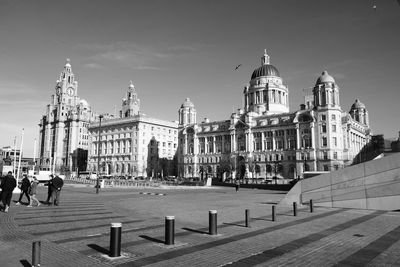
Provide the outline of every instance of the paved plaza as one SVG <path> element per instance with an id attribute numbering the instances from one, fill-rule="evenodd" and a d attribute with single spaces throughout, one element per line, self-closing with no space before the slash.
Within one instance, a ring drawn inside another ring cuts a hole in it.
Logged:
<path id="1" fill-rule="evenodd" d="M 272 206 L 285 196 L 285 192 L 251 189 L 241 189 L 237 194 L 233 188 L 152 189 L 146 188 L 103 188 L 98 196 L 92 186 L 67 184 L 62 190 L 60 206 L 44 206 L 29 208 L 24 205 L 14 206 L 18 195 L 13 195 L 13 203 L 9 213 L 0 213 L 0 266 L 30 266 L 32 258 L 32 241 L 41 240 L 41 266 L 259 266 L 400 266 L 400 213 L 365 210 L 341 209 L 315 207 L 314 212 L 310 213 L 308 206 L 299 207 L 297 216 L 293 216 L 293 211 L 288 207 L 277 207 L 277 219 L 274 223 L 271 219 Z M 113 221 L 122 223 L 122 256 L 117 258 L 108 258 L 110 239 L 110 225 Z M 175 245 L 164 245 L 165 223 L 165 216 L 175 216 Z M 218 210 L 218 235 L 208 235 L 208 210 Z M 245 227 L 245 209 L 250 209 L 251 220 L 250 227 Z M 46 188 L 40 185 L 38 196 L 39 200 L 46 200 Z"/>

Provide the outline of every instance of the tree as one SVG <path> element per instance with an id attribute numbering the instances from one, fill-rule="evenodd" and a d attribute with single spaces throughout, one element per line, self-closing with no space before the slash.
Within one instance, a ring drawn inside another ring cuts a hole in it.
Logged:
<path id="1" fill-rule="evenodd" d="M 230 160 L 228 160 L 226 159 L 221 161 L 219 166 L 218 169 L 219 175 L 222 177 L 224 173 L 228 172 L 228 173 L 232 171 L 232 166 Z"/>

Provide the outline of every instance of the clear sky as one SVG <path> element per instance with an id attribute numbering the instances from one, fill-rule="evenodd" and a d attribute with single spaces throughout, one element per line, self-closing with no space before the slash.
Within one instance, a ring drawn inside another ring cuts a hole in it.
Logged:
<path id="1" fill-rule="evenodd" d="M 341 89 L 340 94 L 342 109 L 348 111 L 357 97 L 367 106 L 374 134 L 384 134 L 386 138 L 397 137 L 400 129 L 400 66 L 400 6 L 397 0 L 303 0 L 248 0 L 244 1 L 224 0 L 174 0 L 112 1 L 0 0 L 0 146 L 12 145 L 14 136 L 18 136 L 17 146 L 19 147 L 21 130 L 25 127 L 24 156 L 33 156 L 33 144 L 39 130 L 38 124 L 54 91 L 55 83 L 66 62 L 66 58 L 70 58 L 73 72 L 79 84 L 78 95 L 88 101 L 94 111 L 113 113 L 115 105 L 119 109 L 130 80 L 134 83 L 141 101 L 141 109 L 145 114 L 167 120 L 178 120 L 178 108 L 188 96 L 196 106 L 199 121 L 206 117 L 212 120 L 229 119 L 231 112 L 241 107 L 243 87 L 249 82 L 253 70 L 260 66 L 260 58 L 266 48 L 272 64 L 279 70 L 284 82 L 289 88 L 290 110 L 295 112 L 302 102 L 302 89 L 314 86 L 316 80 L 323 70 L 327 70 L 335 79 Z M 233 70 L 237 64 L 242 64 L 238 71 Z"/>

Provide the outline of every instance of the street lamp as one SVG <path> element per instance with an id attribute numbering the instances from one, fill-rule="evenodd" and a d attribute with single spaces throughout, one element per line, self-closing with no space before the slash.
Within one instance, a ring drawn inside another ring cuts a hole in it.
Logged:
<path id="1" fill-rule="evenodd" d="M 307 158 L 307 154 L 304 150 L 302 153 L 303 163 L 303 179 L 305 178 L 304 175 L 305 177 L 304 173 L 306 172 Z"/>
<path id="2" fill-rule="evenodd" d="M 97 171 L 96 188 L 96 194 L 99 194 L 99 182 L 100 166 L 100 137 L 101 125 L 101 121 L 103 117 L 103 115 L 99 115 L 99 125 L 98 142 L 98 154 Z"/>
<path id="3" fill-rule="evenodd" d="M 250 151 L 247 156 L 248 168 L 247 178 L 246 183 L 248 183 L 249 177 L 249 173 L 251 173 L 251 178 L 254 183 L 254 157 L 252 152 Z"/>

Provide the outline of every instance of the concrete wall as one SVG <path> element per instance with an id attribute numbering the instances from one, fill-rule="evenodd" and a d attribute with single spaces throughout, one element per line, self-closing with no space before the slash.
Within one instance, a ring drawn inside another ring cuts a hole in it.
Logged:
<path id="1" fill-rule="evenodd" d="M 296 202 L 306 203 L 313 198 L 313 203 L 317 206 L 337 207 L 367 209 L 382 210 L 395 210 L 400 209 L 400 152 L 392 155 L 376 160 L 363 163 L 330 173 L 317 176 L 300 181 L 296 185 L 279 204 L 287 205 Z"/>

